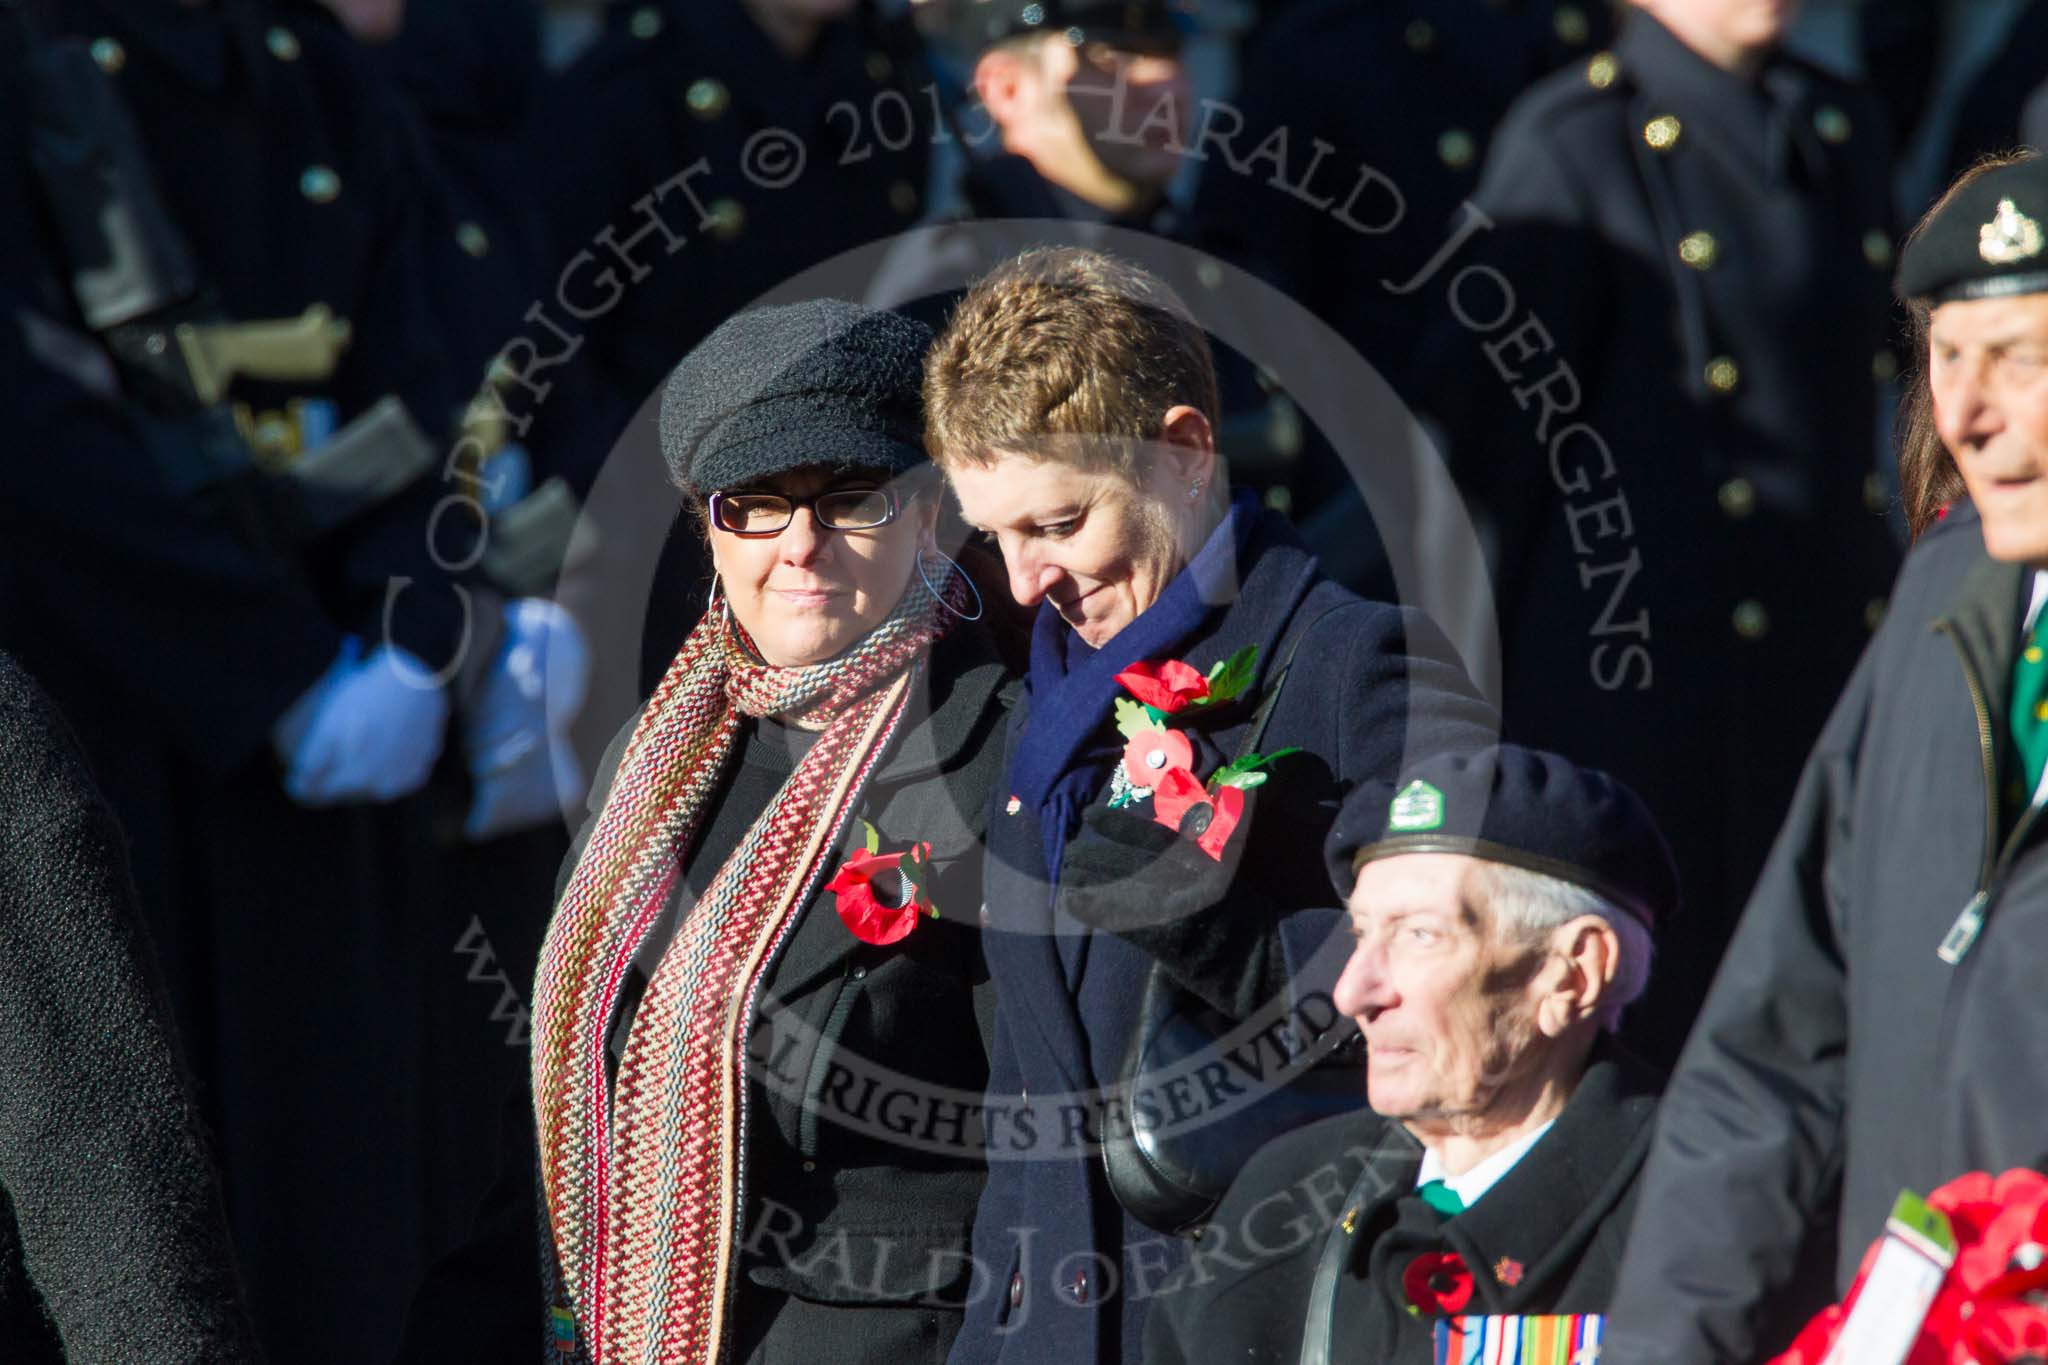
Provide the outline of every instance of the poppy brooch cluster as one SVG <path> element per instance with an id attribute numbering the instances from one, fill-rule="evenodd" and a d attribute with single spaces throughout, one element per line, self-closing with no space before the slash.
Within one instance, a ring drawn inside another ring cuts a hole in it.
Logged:
<path id="1" fill-rule="evenodd" d="M 939 912 L 931 897 L 931 849 L 928 842 L 919 842 L 902 851 L 882 854 L 880 833 L 872 823 L 860 821 L 865 833 L 864 849 L 845 861 L 824 888 L 835 895 L 835 910 L 855 939 L 882 946 L 900 941 L 915 928 L 921 916 L 938 917 Z"/>
<path id="2" fill-rule="evenodd" d="M 1172 721 L 1242 697 L 1256 675 L 1257 646 L 1251 644 L 1216 664 L 1207 674 L 1180 660 L 1135 663 L 1115 676 L 1129 696 L 1116 699 L 1115 724 L 1127 743 L 1111 781 L 1109 805 L 1119 810 L 1150 798 L 1155 822 L 1191 838 L 1203 853 L 1219 862 L 1244 813 L 1246 791 L 1265 782 L 1272 762 L 1299 750 L 1290 747 L 1267 755 L 1244 754 L 1221 767 L 1204 782 L 1194 774 L 1195 749 L 1185 733 L 1171 728 Z"/>

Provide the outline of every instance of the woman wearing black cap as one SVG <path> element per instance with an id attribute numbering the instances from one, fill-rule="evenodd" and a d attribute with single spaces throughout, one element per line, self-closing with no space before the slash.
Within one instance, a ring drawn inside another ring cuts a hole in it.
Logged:
<path id="1" fill-rule="evenodd" d="M 828 301 L 759 310 L 729 319 L 670 376 L 661 412 L 663 451 L 706 537 L 716 573 L 708 611 L 641 712 L 614 744 L 566 875 L 543 953 L 533 1011 L 533 1083 L 548 1250 L 550 1333 L 565 1357 L 613 1361 L 942 1360 L 971 1280 L 965 1240 L 984 1173 L 970 1109 L 985 1082 L 988 994 L 978 946 L 980 841 L 1004 677 L 978 627 L 979 597 L 934 544 L 938 491 L 919 444 L 918 376 L 929 332 L 900 316 Z"/>

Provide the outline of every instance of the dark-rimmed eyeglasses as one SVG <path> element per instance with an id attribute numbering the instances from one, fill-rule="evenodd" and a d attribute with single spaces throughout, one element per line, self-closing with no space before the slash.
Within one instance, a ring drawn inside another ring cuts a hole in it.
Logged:
<path id="1" fill-rule="evenodd" d="M 717 492 L 708 499 L 708 519 L 716 529 L 740 537 L 766 537 L 779 534 L 791 524 L 797 507 L 809 507 L 820 527 L 840 532 L 873 529 L 894 522 L 913 493 L 906 496 L 886 488 L 844 488 L 825 491 L 805 498 L 766 492 Z"/>

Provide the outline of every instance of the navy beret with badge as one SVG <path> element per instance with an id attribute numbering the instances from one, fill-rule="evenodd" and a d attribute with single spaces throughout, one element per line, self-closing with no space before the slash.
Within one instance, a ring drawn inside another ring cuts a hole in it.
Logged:
<path id="1" fill-rule="evenodd" d="M 1325 846 L 1326 865 L 1340 896 L 1350 896 L 1359 866 L 1376 859 L 1418 852 L 1460 853 L 1541 873 L 1590 889 L 1653 928 L 1676 912 L 1680 899 L 1679 878 L 1672 854 L 1646 806 L 1632 790 L 1604 772 L 1579 766 L 1558 754 L 1501 744 L 1490 748 L 1429 756 L 1405 769 L 1399 780 L 1364 783 L 1347 797 Z"/>
<path id="2" fill-rule="evenodd" d="M 922 442 L 921 367 L 933 335 L 925 325 L 907 317 L 834 298 L 743 311 L 722 323 L 676 367 L 664 385 L 659 422 L 661 448 L 676 486 L 701 495 L 744 486 L 797 469 L 870 470 L 891 478 L 928 462 Z"/>
<path id="3" fill-rule="evenodd" d="M 1900 298 L 1939 303 L 2048 291 L 2048 158 L 2028 153 L 2022 159 L 1981 173 L 1953 193 L 1904 250 L 1897 281 Z"/>

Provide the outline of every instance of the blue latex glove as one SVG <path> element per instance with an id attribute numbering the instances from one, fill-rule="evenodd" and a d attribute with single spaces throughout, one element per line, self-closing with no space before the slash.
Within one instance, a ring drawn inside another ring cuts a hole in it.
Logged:
<path id="1" fill-rule="evenodd" d="M 361 659 L 361 641 L 349 636 L 333 667 L 279 720 L 273 738 L 288 767 L 283 788 L 299 804 L 317 807 L 359 802 L 389 802 L 423 787 L 441 750 L 449 708 L 443 689 L 431 683 L 431 671 L 407 651 L 387 644 Z"/>
<path id="2" fill-rule="evenodd" d="M 476 841 L 560 820 L 562 812 L 580 799 L 584 787 L 580 766 L 567 739 L 567 731 L 584 701 L 588 683 L 589 651 L 581 630 L 567 610 L 547 599 L 521 598 L 504 605 L 505 639 L 497 660 L 466 714 L 464 745 L 476 792 L 465 826 L 466 837 Z"/>

